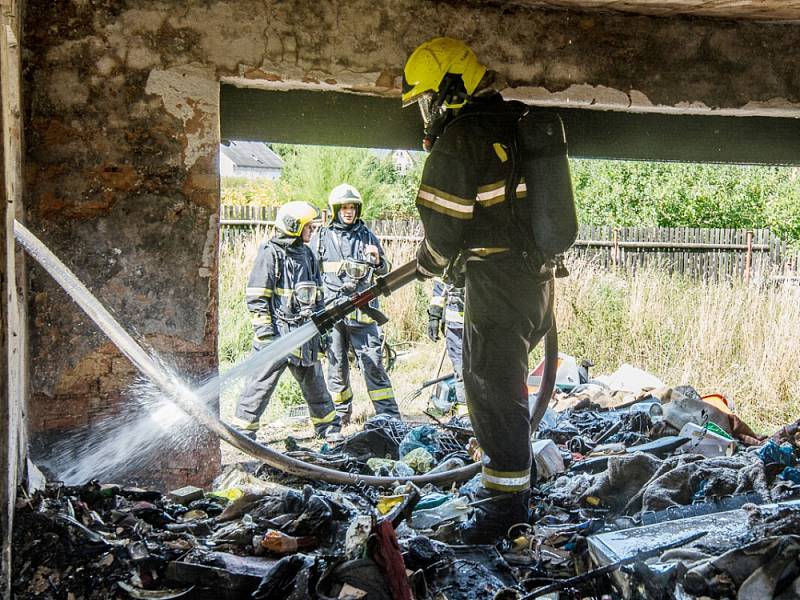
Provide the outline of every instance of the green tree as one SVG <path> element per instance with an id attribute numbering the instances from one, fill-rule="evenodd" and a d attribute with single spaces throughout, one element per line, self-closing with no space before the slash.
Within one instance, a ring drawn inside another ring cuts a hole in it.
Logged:
<path id="1" fill-rule="evenodd" d="M 241 177 L 223 177 L 221 183 L 221 203 L 227 205 L 272 206 L 279 206 L 290 199 L 290 191 L 287 185 L 281 182 L 267 179 L 249 179 Z"/>
<path id="2" fill-rule="evenodd" d="M 610 161 L 606 160 L 571 160 L 571 166 L 580 221 L 587 224 L 626 226 L 644 225 L 670 227 L 755 228 L 768 227 L 788 240 L 800 243 L 800 192 L 798 188 L 798 170 L 779 167 L 703 164 Z"/>
<path id="3" fill-rule="evenodd" d="M 292 146 L 275 144 L 273 148 L 284 160 L 284 169 L 280 180 L 288 186 L 292 198 L 307 201 L 321 208 L 325 208 L 330 190 L 341 183 L 349 183 L 358 189 L 364 200 L 364 217 L 368 219 L 383 218 L 413 213 L 413 203 L 422 167 L 417 166 L 408 173 L 400 173 L 389 158 L 381 158 L 372 150 L 361 148 L 310 146 Z"/>

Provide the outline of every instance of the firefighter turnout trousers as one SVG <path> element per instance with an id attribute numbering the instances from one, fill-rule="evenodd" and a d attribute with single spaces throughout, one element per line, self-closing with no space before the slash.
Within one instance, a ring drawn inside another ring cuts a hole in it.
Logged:
<path id="1" fill-rule="evenodd" d="M 339 431 L 341 427 L 340 418 L 335 409 L 324 380 L 321 363 L 318 361 L 308 366 L 283 361 L 256 374 L 246 387 L 240 397 L 235 414 L 241 428 L 246 430 L 255 431 L 259 430 L 259 419 L 266 409 L 282 375 L 287 367 L 298 383 L 309 409 L 311 420 L 317 435 L 322 436 Z"/>
<path id="2" fill-rule="evenodd" d="M 376 414 L 385 414 L 392 417 L 400 417 L 391 382 L 382 362 L 381 339 L 377 324 L 356 324 L 352 322 L 343 321 L 336 324 L 331 333 L 331 341 L 327 352 L 328 364 L 328 388 L 339 415 L 347 422 L 352 414 L 352 404 L 353 394 L 350 382 L 350 373 L 348 355 L 348 348 L 352 346 L 366 383 L 369 397 L 373 404 Z"/>
<path id="3" fill-rule="evenodd" d="M 528 354 L 552 325 L 550 309 L 552 280 L 549 274 L 534 275 L 524 261 L 510 253 L 504 257 L 489 261 L 467 261 L 467 276 L 464 339 L 464 362 L 463 375 L 470 418 L 477 438 L 483 450 L 483 484 L 488 489 L 505 492 L 515 492 L 529 489 L 531 477 L 531 447 L 527 384 Z"/>
<path id="4" fill-rule="evenodd" d="M 447 354 L 453 368 L 456 380 L 456 395 L 459 403 L 465 402 L 465 396 L 462 371 L 463 371 L 463 324 L 458 322 L 457 327 L 452 326 L 447 322 L 445 330 L 445 343 Z"/>

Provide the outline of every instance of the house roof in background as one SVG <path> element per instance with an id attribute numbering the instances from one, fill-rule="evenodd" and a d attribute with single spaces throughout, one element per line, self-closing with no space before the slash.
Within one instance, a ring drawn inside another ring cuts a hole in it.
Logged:
<path id="1" fill-rule="evenodd" d="M 256 168 L 265 168 L 279 169 L 283 167 L 283 162 L 281 158 L 269 148 L 267 144 L 263 142 L 241 141 L 228 141 L 221 144 L 221 152 L 234 163 L 237 167 Z"/>
<path id="2" fill-rule="evenodd" d="M 401 153 L 409 155 L 414 162 L 418 162 L 420 154 L 421 155 L 425 153 L 421 151 L 414 151 L 402 149 L 371 149 L 370 151 L 373 155 L 380 160 L 383 160 L 394 155 L 396 153 Z"/>

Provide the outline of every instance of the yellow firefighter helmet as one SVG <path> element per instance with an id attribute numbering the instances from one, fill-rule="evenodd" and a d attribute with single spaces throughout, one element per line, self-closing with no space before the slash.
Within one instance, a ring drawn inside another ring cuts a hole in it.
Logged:
<path id="1" fill-rule="evenodd" d="M 318 211 L 315 207 L 308 203 L 303 201 L 292 201 L 281 206 L 277 213 L 275 221 L 275 227 L 290 237 L 298 237 L 302 234 L 303 228 L 317 217 Z"/>
<path id="2" fill-rule="evenodd" d="M 486 67 L 478 62 L 476 55 L 464 42 L 452 38 L 440 37 L 425 42 L 416 48 L 407 60 L 404 70 L 402 100 L 404 107 L 419 101 L 424 95 L 444 95 L 440 104 L 445 108 L 454 109 L 463 106 L 475 90 L 486 72 Z"/>

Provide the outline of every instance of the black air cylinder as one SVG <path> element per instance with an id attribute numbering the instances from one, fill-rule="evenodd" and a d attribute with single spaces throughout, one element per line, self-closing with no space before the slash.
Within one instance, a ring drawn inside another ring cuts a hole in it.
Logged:
<path id="1" fill-rule="evenodd" d="M 558 115 L 543 112 L 529 111 L 518 121 L 517 140 L 520 157 L 519 172 L 524 181 L 531 206 L 532 230 L 536 246 L 545 257 L 551 257 L 564 252 L 571 247 L 577 236 L 578 228 L 573 189 L 567 157 L 567 148 L 563 123 Z"/>

